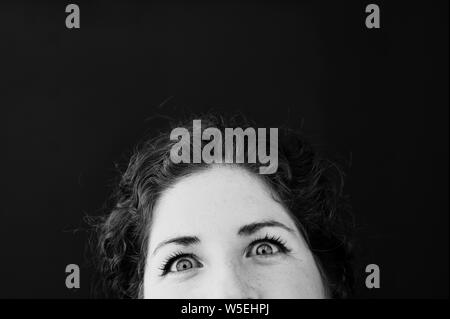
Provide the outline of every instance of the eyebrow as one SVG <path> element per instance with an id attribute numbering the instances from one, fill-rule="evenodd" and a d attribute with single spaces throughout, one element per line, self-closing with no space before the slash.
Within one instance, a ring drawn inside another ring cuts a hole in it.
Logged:
<path id="1" fill-rule="evenodd" d="M 288 232 L 295 233 L 293 229 L 287 226 L 282 223 L 275 220 L 264 220 L 266 221 L 257 222 L 245 225 L 240 228 L 237 234 L 240 236 L 248 236 L 253 234 L 265 227 L 278 227 L 287 230 Z M 152 254 L 153 255 L 162 247 L 171 244 L 181 245 L 186 247 L 191 245 L 200 243 L 199 237 L 195 236 L 178 236 L 180 237 L 175 237 L 164 241 L 158 244 L 154 250 Z"/>
<path id="2" fill-rule="evenodd" d="M 152 254 L 153 255 L 163 246 L 170 244 L 175 244 L 183 246 L 187 246 L 195 244 L 199 244 L 200 240 L 197 236 L 179 236 L 181 237 L 177 237 L 166 240 L 160 243 L 154 250 Z"/>
<path id="3" fill-rule="evenodd" d="M 282 223 L 275 220 L 267 220 L 265 221 L 257 222 L 242 226 L 238 231 L 238 235 L 243 236 L 247 236 L 251 235 L 255 233 L 261 229 L 267 227 L 278 227 L 287 230 L 288 232 L 295 233 L 295 231 L 291 228 L 287 226 Z"/>

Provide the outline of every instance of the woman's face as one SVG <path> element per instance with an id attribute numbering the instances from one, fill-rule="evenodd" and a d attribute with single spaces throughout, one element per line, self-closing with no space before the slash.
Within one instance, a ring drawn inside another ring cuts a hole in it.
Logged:
<path id="1" fill-rule="evenodd" d="M 292 219 L 281 205 L 273 199 L 268 188 L 257 176 L 237 167 L 223 166 L 208 169 L 183 178 L 162 194 L 155 207 L 150 233 L 144 280 L 144 298 L 236 298 L 325 298 L 324 286 L 317 266 L 310 251 Z"/>

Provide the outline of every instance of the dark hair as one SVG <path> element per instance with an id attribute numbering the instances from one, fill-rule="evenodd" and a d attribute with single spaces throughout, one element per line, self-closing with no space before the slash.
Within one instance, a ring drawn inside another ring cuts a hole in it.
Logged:
<path id="1" fill-rule="evenodd" d="M 278 154 L 278 169 L 275 174 L 259 175 L 269 186 L 294 219 L 307 242 L 312 252 L 324 279 L 329 297 L 336 298 L 347 298 L 351 293 L 353 284 L 351 231 L 353 226 L 349 203 L 343 193 L 343 174 L 337 165 L 319 156 L 300 134 L 282 127 L 279 131 Z M 181 178 L 198 170 L 207 168 L 209 164 L 173 163 L 170 158 L 170 149 L 178 141 L 170 141 L 170 131 L 144 141 L 134 151 L 113 195 L 110 212 L 95 224 L 96 238 L 95 251 L 98 270 L 98 287 L 103 297 L 116 298 L 140 298 L 146 259 L 149 228 L 153 207 L 159 195 L 168 187 Z M 216 127 L 223 133 L 226 127 L 250 127 L 249 123 L 241 117 L 235 117 L 226 121 L 223 117 L 208 115 L 194 118 L 202 120 L 202 130 L 208 127 Z M 235 164 L 257 174 L 259 164 Z M 185 127 L 192 133 L 192 120 L 185 125 L 178 124 L 172 127 Z"/>

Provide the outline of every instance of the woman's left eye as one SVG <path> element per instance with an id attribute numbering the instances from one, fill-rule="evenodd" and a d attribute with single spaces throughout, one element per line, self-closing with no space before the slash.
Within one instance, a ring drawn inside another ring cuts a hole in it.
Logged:
<path id="1" fill-rule="evenodd" d="M 254 250 L 256 255 L 269 255 L 274 254 L 278 252 L 278 249 L 275 245 L 267 243 L 257 244 Z"/>
<path id="2" fill-rule="evenodd" d="M 272 255 L 276 255 L 280 253 L 288 253 L 290 250 L 286 246 L 284 242 L 280 238 L 276 238 L 267 236 L 266 237 L 254 241 L 250 246 L 246 253 L 246 257 L 258 256 L 259 257 L 267 257 Z"/>

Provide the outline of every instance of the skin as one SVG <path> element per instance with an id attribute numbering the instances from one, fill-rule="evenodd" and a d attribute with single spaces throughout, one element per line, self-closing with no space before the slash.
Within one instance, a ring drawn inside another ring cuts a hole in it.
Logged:
<path id="1" fill-rule="evenodd" d="M 241 299 L 272 298 L 325 298 L 325 289 L 320 273 L 312 255 L 294 222 L 283 206 L 274 199 L 269 189 L 259 177 L 241 168 L 229 166 L 215 167 L 184 177 L 163 193 L 155 206 L 152 224 L 150 228 L 148 252 L 144 277 L 143 294 L 144 298 L 225 298 Z M 180 257 L 167 266 L 168 272 L 164 275 L 162 269 L 166 261 L 177 253 L 192 254 L 192 256 Z M 266 240 L 266 236 L 270 238 L 279 238 L 286 247 L 286 251 L 277 243 Z M 167 243 L 167 241 L 184 236 L 183 240 Z M 251 243 L 259 239 L 258 243 Z"/>

